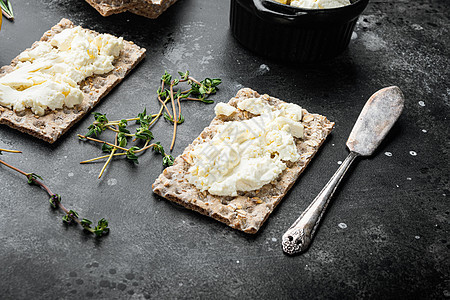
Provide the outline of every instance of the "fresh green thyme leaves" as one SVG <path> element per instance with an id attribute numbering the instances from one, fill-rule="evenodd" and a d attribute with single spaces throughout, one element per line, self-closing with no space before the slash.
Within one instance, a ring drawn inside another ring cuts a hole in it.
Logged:
<path id="1" fill-rule="evenodd" d="M 88 127 L 89 132 L 85 135 L 89 137 L 95 136 L 95 137 L 99 136 L 102 132 L 106 130 L 106 125 L 108 124 L 108 120 L 105 114 L 97 113 L 99 112 L 95 112 L 93 113 L 95 120 L 95 122 Z"/>
<path id="2" fill-rule="evenodd" d="M 51 205 L 53 208 L 57 208 L 58 205 L 61 201 L 61 196 L 58 194 L 53 194 L 52 196 L 51 194 L 49 201 Z"/>
<path id="3" fill-rule="evenodd" d="M 165 152 L 163 146 L 159 143 L 161 142 L 156 142 L 153 146 L 153 150 L 157 153 L 161 154 L 161 155 L 165 156 Z"/>
<path id="4" fill-rule="evenodd" d="M 174 157 L 171 155 L 165 155 L 163 158 L 163 165 L 166 167 L 172 166 L 174 163 Z"/>
<path id="5" fill-rule="evenodd" d="M 81 227 L 82 225 L 84 229 L 89 229 L 91 227 L 92 223 L 93 222 L 87 219 L 84 218 L 80 220 L 81 224 Z"/>
<path id="6" fill-rule="evenodd" d="M 135 146 L 132 146 L 126 153 L 126 158 L 130 160 L 137 164 L 139 163 L 138 161 L 138 157 L 136 156 L 135 151 L 140 150 L 140 148 Z"/>
<path id="7" fill-rule="evenodd" d="M 40 185 L 35 181 L 39 179 L 43 180 L 44 179 L 40 176 L 34 173 L 30 173 L 26 175 L 28 179 L 28 184 L 33 185 L 31 184 Z"/>
<path id="8" fill-rule="evenodd" d="M 98 236 L 101 236 L 105 234 L 109 233 L 108 222 L 106 219 L 103 218 L 99 220 L 97 226 L 95 227 L 93 232 Z"/>
<path id="9" fill-rule="evenodd" d="M 216 79 L 206 78 L 201 81 L 196 80 L 195 78 L 191 77 L 189 71 L 183 72 L 178 71 L 179 78 L 175 78 L 165 70 L 165 74 L 161 78 L 161 85 L 157 91 L 158 99 L 165 110 L 163 116 L 165 119 L 174 124 L 173 135 L 170 150 L 173 150 L 176 137 L 177 125 L 182 123 L 185 121 L 185 117 L 181 113 L 181 100 L 189 100 L 200 101 L 206 103 L 214 103 L 214 101 L 207 98 L 211 95 L 216 93 L 221 82 L 221 79 Z M 186 83 L 190 88 L 184 90 L 176 87 L 181 83 Z M 166 104 L 170 101 L 172 108 L 172 112 L 170 112 L 168 107 Z"/>

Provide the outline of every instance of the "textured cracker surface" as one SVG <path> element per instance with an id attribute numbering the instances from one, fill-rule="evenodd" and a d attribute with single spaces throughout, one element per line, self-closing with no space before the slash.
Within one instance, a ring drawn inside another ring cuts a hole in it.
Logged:
<path id="1" fill-rule="evenodd" d="M 124 12 L 138 5 L 141 1 L 139 0 L 86 0 L 86 2 L 90 4 L 93 7 L 103 16 L 107 16 Z"/>
<path id="2" fill-rule="evenodd" d="M 303 139 L 295 139 L 298 151 L 301 156 L 297 163 L 287 162 L 287 168 L 281 173 L 279 177 L 270 183 L 265 185 L 259 190 L 247 192 L 240 192 L 237 197 L 225 196 L 216 196 L 206 192 L 201 192 L 186 180 L 185 176 L 191 164 L 188 154 L 195 145 L 209 141 L 216 133 L 216 126 L 228 121 L 251 119 L 254 115 L 240 110 L 228 117 L 222 116 L 215 117 L 212 121 L 183 153 L 175 159 L 174 165 L 164 170 L 162 174 L 158 177 L 153 185 L 153 191 L 160 196 L 220 221 L 236 229 L 249 233 L 256 233 L 265 221 L 289 190 L 310 161 L 333 128 L 334 124 L 325 117 L 317 114 L 310 114 L 304 108 L 302 122 L 305 128 Z M 260 97 L 258 93 L 250 89 L 246 88 L 240 90 L 235 97 L 230 100 L 229 104 L 237 108 L 237 103 L 247 98 Z M 284 101 L 265 95 L 260 96 L 271 105 L 276 107 Z"/>
<path id="3" fill-rule="evenodd" d="M 89 4 L 95 8 L 102 16 L 107 16 L 124 12 L 129 11 L 136 14 L 152 19 L 156 18 L 160 15 L 169 7 L 178 0 L 86 0 Z"/>
<path id="4" fill-rule="evenodd" d="M 156 0 L 151 1 L 147 1 L 152 3 L 142 3 L 131 9 L 129 11 L 135 14 L 143 16 L 148 18 L 155 19 L 177 1 L 177 0 Z"/>
<path id="5" fill-rule="evenodd" d="M 108 73 L 101 75 L 95 75 L 87 78 L 79 84 L 84 96 L 83 102 L 73 108 L 64 107 L 63 109 L 54 111 L 49 111 L 43 116 L 38 117 L 28 109 L 21 112 L 16 112 L 6 107 L 0 106 L 0 124 L 4 124 L 44 140 L 50 143 L 54 142 L 87 113 L 127 75 L 145 56 L 146 50 L 137 46 L 131 42 L 124 41 L 124 48 L 121 52 L 119 57 L 113 62 L 115 69 Z M 40 40 L 34 43 L 30 49 L 24 51 L 28 51 L 38 46 L 40 41 L 47 41 L 51 40 L 54 35 L 65 29 L 74 27 L 73 23 L 66 19 L 62 19 L 59 23 L 46 32 Z M 17 56 L 9 66 L 5 66 L 0 69 L 0 77 L 1 77 L 14 70 L 14 66 L 19 62 Z M 90 30 L 90 32 L 95 35 L 100 34 Z"/>

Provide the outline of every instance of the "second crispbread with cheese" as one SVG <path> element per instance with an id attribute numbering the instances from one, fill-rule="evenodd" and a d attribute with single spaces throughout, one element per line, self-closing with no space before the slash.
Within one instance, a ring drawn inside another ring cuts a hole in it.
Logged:
<path id="1" fill-rule="evenodd" d="M 257 190 L 246 192 L 239 192 L 237 196 L 215 196 L 206 191 L 202 192 L 193 185 L 189 183 L 186 176 L 192 163 L 189 154 L 196 145 L 210 141 L 217 132 L 217 126 L 229 121 L 239 121 L 251 119 L 253 115 L 246 111 L 239 110 L 228 117 L 220 115 L 214 118 L 209 126 L 205 128 L 198 138 L 184 150 L 183 154 L 176 158 L 174 165 L 166 169 L 157 179 L 153 185 L 153 191 L 160 196 L 211 217 L 236 229 L 249 233 L 256 233 L 265 221 L 289 190 L 310 161 L 335 125 L 322 115 L 312 114 L 303 109 L 302 123 L 304 127 L 304 138 L 294 140 L 300 157 L 296 162 L 286 162 L 287 167 L 276 179 Z M 230 100 L 229 104 L 237 108 L 240 101 L 252 98 L 260 98 L 275 107 L 285 102 L 267 95 L 261 95 L 250 89 L 242 89 L 237 93 L 236 97 Z"/>
<path id="2" fill-rule="evenodd" d="M 49 112 L 43 116 L 37 116 L 28 109 L 24 111 L 17 112 L 6 107 L 0 106 L 0 124 L 4 124 L 44 140 L 50 143 L 54 142 L 74 124 L 78 121 L 87 113 L 127 75 L 145 56 L 145 49 L 138 46 L 131 42 L 124 41 L 124 47 L 119 56 L 113 61 L 114 70 L 102 75 L 94 75 L 87 78 L 79 84 L 80 89 L 83 93 L 83 100 L 81 104 L 73 108 L 69 108 L 65 107 L 59 110 Z M 66 19 L 62 19 L 58 24 L 53 27 L 43 35 L 39 42 L 34 43 L 31 49 L 35 48 L 43 41 L 50 41 L 57 34 L 66 29 L 74 27 L 73 23 Z M 18 57 L 16 57 L 9 66 L 5 66 L 0 69 L 0 77 L 14 71 L 14 67 L 18 62 Z M 96 32 L 88 31 L 94 35 L 99 35 Z M 28 49 L 23 52 L 31 50 Z"/>

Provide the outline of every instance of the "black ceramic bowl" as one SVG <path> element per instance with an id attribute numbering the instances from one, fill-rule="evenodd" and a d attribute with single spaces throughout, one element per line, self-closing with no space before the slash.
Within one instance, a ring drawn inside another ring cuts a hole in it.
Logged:
<path id="1" fill-rule="evenodd" d="M 369 0 L 351 0 L 352 4 L 338 8 L 326 9 L 306 9 L 294 7 L 269 0 L 231 0 L 230 20 L 232 33 L 238 41 L 247 48 L 263 56 L 282 61 L 297 63 L 312 63 L 331 59 L 343 51 L 349 44 L 353 30 L 359 16 L 367 5 Z"/>

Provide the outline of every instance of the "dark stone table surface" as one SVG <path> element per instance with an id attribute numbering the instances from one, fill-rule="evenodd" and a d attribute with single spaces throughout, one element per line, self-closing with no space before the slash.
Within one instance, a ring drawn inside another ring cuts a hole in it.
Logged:
<path id="1" fill-rule="evenodd" d="M 0 158 L 26 171 L 38 173 L 54 191 L 62 195 L 63 204 L 90 219 L 108 218 L 111 230 L 108 236 L 98 239 L 73 226 L 65 226 L 61 220 L 62 212 L 50 208 L 46 192 L 28 184 L 22 175 L 0 165 L 0 299 L 112 299 L 183 298 L 348 299 L 361 298 L 390 299 L 408 298 L 437 299 L 450 298 L 449 173 L 450 25 L 449 0 L 371 1 L 359 21 L 348 49 L 331 62 L 308 66 L 283 65 L 255 55 L 240 46 L 229 30 L 229 1 L 180 0 L 155 21 L 127 13 L 104 18 L 82 0 L 14 0 L 16 19 L 14 23 L 4 20 L 0 37 L 0 65 L 6 65 L 63 17 L 90 29 L 122 36 L 147 49 L 146 59 L 96 107 L 95 111 L 106 113 L 111 119 L 134 115 L 146 108 L 153 112 L 159 108 L 155 93 L 162 73 L 189 69 L 196 78 L 218 77 L 223 79 L 220 91 L 212 98 L 219 102 L 226 102 L 242 87 L 248 87 L 300 105 L 312 112 L 321 113 L 337 123 L 335 129 L 318 154 L 257 235 L 244 234 L 211 219 L 168 202 L 152 194 L 151 185 L 162 169 L 160 157 L 150 153 L 143 155 L 138 166 L 123 160 L 113 161 L 100 181 L 97 176 L 102 164 L 79 165 L 80 161 L 97 156 L 100 151 L 95 145 L 78 141 L 77 134 L 85 132 L 93 117 L 85 117 L 57 142 L 51 145 L 2 125 L 0 129 L 0 148 L 19 149 L 23 154 L 4 154 Z M 281 253 L 281 236 L 330 178 L 348 153 L 344 143 L 364 103 L 379 88 L 398 85 L 407 97 L 404 112 L 374 156 L 357 162 L 339 188 L 309 250 L 301 256 L 290 257 Z M 185 123 L 181 125 L 173 154 L 178 156 L 212 119 L 214 105 L 190 102 L 184 105 Z M 162 119 L 152 130 L 156 139 L 168 148 L 172 127 Z"/>

